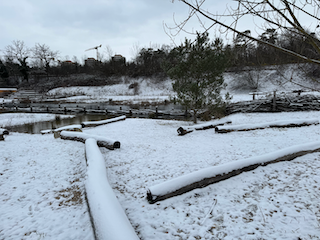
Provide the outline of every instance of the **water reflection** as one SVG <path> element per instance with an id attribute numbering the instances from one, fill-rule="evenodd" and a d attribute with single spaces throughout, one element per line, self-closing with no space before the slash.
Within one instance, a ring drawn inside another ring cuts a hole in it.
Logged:
<path id="1" fill-rule="evenodd" d="M 46 130 L 55 129 L 64 126 L 76 124 L 80 124 L 83 122 L 87 121 L 102 120 L 110 118 L 112 116 L 100 115 L 77 115 L 73 118 L 68 118 L 62 119 L 58 118 L 52 121 L 47 121 L 27 124 L 8 127 L 5 128 L 12 132 L 26 133 L 37 134 L 41 133 L 42 130 Z"/>

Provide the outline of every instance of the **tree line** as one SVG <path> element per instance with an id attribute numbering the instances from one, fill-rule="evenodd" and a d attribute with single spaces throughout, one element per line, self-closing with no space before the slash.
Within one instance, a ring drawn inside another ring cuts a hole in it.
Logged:
<path id="1" fill-rule="evenodd" d="M 173 46 L 163 45 L 157 48 L 140 48 L 133 61 L 125 61 L 124 57 L 121 61 L 112 58 L 102 61 L 94 61 L 92 65 L 82 63 L 74 56 L 71 61 L 59 61 L 59 51 L 51 50 L 48 45 L 38 43 L 32 48 L 28 48 L 23 41 L 17 40 L 3 50 L 4 56 L 0 61 L 0 76 L 5 85 L 10 86 L 17 86 L 21 85 L 26 86 L 45 81 L 51 81 L 50 87 L 59 87 L 54 84 L 54 79 L 63 77 L 65 79 L 75 74 L 91 74 L 104 78 L 110 78 L 120 76 L 126 76 L 134 78 L 141 77 L 156 77 L 160 79 L 165 79 L 168 75 L 164 68 L 164 63 L 177 61 L 173 57 L 172 53 L 175 49 Z M 250 39 L 250 29 L 240 34 L 236 34 L 231 44 L 222 44 L 222 49 L 226 56 L 228 69 L 240 69 L 247 66 L 258 66 L 275 65 L 300 62 L 303 60 L 272 47 Z M 311 58 L 316 58 L 320 55 L 314 48 L 311 42 L 293 29 L 288 29 L 284 32 L 278 33 L 276 29 L 267 29 L 257 37 L 262 41 L 270 43 L 280 47 L 285 48 Z M 104 84 L 104 81 L 91 81 L 91 85 L 98 84 L 96 85 Z M 320 43 L 319 39 L 314 36 L 317 43 Z M 314 71 L 316 74 L 320 71 Z"/>

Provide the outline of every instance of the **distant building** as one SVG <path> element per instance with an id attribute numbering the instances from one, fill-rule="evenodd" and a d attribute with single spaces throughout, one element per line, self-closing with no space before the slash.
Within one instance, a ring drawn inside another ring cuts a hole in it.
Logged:
<path id="1" fill-rule="evenodd" d="M 95 66 L 96 62 L 97 62 L 96 59 L 92 58 L 87 58 L 85 61 L 85 65 L 91 67 Z"/>
<path id="2" fill-rule="evenodd" d="M 63 61 L 61 62 L 61 66 L 65 67 L 66 66 L 71 66 L 75 64 L 71 61 L 69 60 L 65 60 L 67 61 Z"/>
<path id="3" fill-rule="evenodd" d="M 117 54 L 113 56 L 112 59 L 113 62 L 120 62 L 125 64 L 126 62 L 126 58 L 119 54 Z"/>
<path id="4" fill-rule="evenodd" d="M 0 97 L 3 97 L 11 94 L 15 92 L 17 92 L 17 88 L 0 88 Z"/>

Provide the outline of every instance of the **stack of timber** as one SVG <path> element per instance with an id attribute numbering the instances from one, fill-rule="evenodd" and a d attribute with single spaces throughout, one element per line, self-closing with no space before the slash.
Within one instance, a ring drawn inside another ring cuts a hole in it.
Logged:
<path id="1" fill-rule="evenodd" d="M 292 94 L 278 94 L 275 96 L 270 96 L 265 99 L 260 99 L 256 100 L 231 103 L 227 106 L 227 113 L 230 114 L 241 112 L 286 112 L 301 111 L 305 111 L 320 110 L 320 98 L 310 94 L 302 95 Z"/>
<path id="2" fill-rule="evenodd" d="M 300 127 L 314 125 L 320 124 L 318 119 L 308 119 L 302 120 L 304 119 L 297 119 L 299 120 L 295 120 L 279 121 L 262 123 L 254 124 L 245 124 L 229 126 L 218 126 L 215 128 L 215 132 L 218 133 L 226 133 L 236 131 L 246 131 L 262 129 L 269 128 L 281 128 Z"/>

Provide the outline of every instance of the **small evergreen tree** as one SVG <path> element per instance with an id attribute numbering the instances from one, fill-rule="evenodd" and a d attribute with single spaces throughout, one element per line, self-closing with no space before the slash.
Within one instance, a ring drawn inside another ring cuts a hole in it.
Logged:
<path id="1" fill-rule="evenodd" d="M 218 38 L 211 42 L 210 41 L 207 33 L 197 33 L 196 41 L 192 42 L 190 40 L 186 39 L 184 43 L 178 47 L 174 48 L 169 55 L 170 62 L 164 63 L 164 68 L 170 78 L 175 81 L 173 84 L 173 89 L 176 93 L 178 102 L 187 108 L 193 111 L 193 120 L 196 124 L 199 110 L 210 110 L 220 108 L 225 105 L 220 93 L 222 89 L 226 87 L 223 77 L 223 73 L 227 65 L 228 59 L 224 53 L 222 40 Z M 228 94 L 225 99 L 229 99 Z"/>

